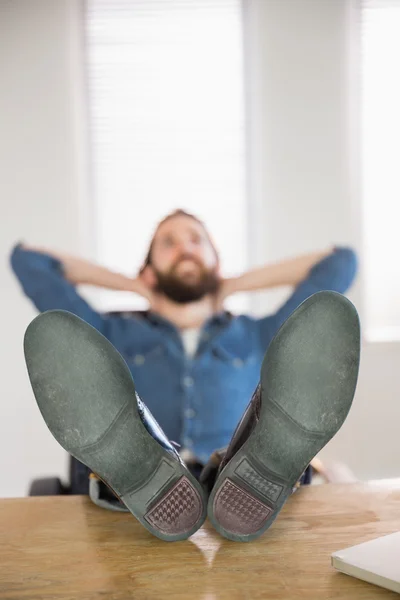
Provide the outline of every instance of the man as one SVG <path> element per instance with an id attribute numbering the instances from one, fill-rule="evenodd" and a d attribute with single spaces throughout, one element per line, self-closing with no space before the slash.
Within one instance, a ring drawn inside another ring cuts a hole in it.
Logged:
<path id="1" fill-rule="evenodd" d="M 11 264 L 25 291 L 40 312 L 56 309 L 63 309 L 80 317 L 104 335 L 122 355 L 131 371 L 137 391 L 157 420 L 169 440 L 174 440 L 181 445 L 181 457 L 190 464 L 197 475 L 216 449 L 226 447 L 259 380 L 260 367 L 264 354 L 277 331 L 298 306 L 315 293 L 326 289 L 344 294 L 352 283 L 357 267 L 356 255 L 350 248 L 339 248 L 313 253 L 276 264 L 252 270 L 236 278 L 222 279 L 218 254 L 203 223 L 184 211 L 178 210 L 166 217 L 157 227 L 145 262 L 138 277 L 131 279 L 80 259 L 20 244 L 12 250 Z M 236 292 L 270 288 L 281 285 L 292 285 L 295 289 L 287 302 L 274 314 L 259 319 L 245 315 L 233 316 L 222 309 L 224 298 Z M 139 293 L 149 301 L 149 310 L 144 312 L 102 315 L 92 309 L 76 290 L 77 284 L 88 284 Z"/>

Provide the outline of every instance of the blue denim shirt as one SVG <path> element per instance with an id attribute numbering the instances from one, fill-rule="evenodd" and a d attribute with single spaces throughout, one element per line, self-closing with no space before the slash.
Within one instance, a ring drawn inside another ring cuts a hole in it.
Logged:
<path id="1" fill-rule="evenodd" d="M 18 243 L 11 252 L 11 265 L 25 292 L 40 312 L 52 309 L 64 309 L 79 316 L 101 332 L 119 351 L 129 366 L 138 393 L 158 421 L 168 438 L 191 450 L 201 462 L 206 463 L 213 450 L 226 446 L 259 380 L 259 372 L 264 353 L 276 332 L 291 313 L 312 294 L 322 290 L 333 290 L 344 294 L 356 275 L 357 259 L 353 249 L 341 247 L 315 265 L 306 279 L 296 286 L 291 296 L 276 313 L 262 318 L 221 312 L 209 319 L 203 326 L 197 351 L 192 359 L 186 355 L 178 329 L 171 323 L 153 312 L 99 314 L 77 292 L 75 287 L 64 278 L 62 262 L 49 255 L 23 249 Z"/>

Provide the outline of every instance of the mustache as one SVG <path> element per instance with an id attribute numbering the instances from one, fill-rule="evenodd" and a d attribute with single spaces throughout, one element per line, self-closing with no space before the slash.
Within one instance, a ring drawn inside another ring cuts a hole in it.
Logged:
<path id="1" fill-rule="evenodd" d="M 176 268 L 182 260 L 190 260 L 196 263 L 196 264 L 202 268 L 203 268 L 204 265 L 203 264 L 198 258 L 192 255 L 188 254 L 183 254 L 185 255 L 181 255 L 177 261 L 176 260 L 172 267 L 172 270 Z"/>

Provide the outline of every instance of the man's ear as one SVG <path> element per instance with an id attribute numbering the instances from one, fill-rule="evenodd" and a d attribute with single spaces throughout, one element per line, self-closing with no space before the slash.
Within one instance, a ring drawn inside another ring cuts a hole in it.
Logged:
<path id="1" fill-rule="evenodd" d="M 148 287 L 152 289 L 156 284 L 156 277 L 155 273 L 153 269 L 150 265 L 147 265 L 142 272 L 140 276 L 141 278 Z"/>

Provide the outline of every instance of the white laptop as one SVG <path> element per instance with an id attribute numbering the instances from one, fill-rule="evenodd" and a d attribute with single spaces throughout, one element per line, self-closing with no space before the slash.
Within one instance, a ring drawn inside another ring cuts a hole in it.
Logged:
<path id="1" fill-rule="evenodd" d="M 342 550 L 336 552 L 332 554 L 332 565 L 341 572 L 396 592 L 400 594 L 400 532 L 397 532 Z"/>

